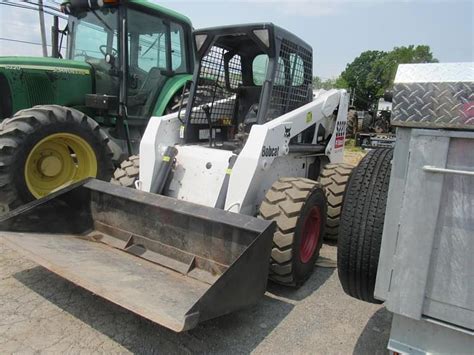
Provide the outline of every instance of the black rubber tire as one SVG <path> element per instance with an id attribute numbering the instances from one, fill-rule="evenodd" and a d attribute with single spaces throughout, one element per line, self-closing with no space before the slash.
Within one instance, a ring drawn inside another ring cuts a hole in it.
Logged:
<path id="1" fill-rule="evenodd" d="M 102 180 L 109 181 L 112 175 L 114 168 L 112 159 L 113 155 L 108 145 L 109 138 L 95 121 L 78 110 L 56 105 L 43 105 L 19 111 L 11 118 L 5 119 L 0 126 L 0 213 L 4 213 L 19 206 L 35 199 L 27 186 L 24 173 L 25 164 L 31 150 L 39 141 L 50 135 L 57 133 L 71 133 L 83 138 L 90 146 L 96 155 L 98 168 L 97 178 Z"/>
<path id="2" fill-rule="evenodd" d="M 137 179 L 138 181 L 139 175 L 139 156 L 134 155 L 123 161 L 120 165 L 115 171 L 112 180 L 111 178 L 111 183 L 122 186 L 131 188 L 135 188 L 135 183 Z"/>
<path id="3" fill-rule="evenodd" d="M 345 190 L 354 166 L 347 164 L 341 163 L 339 164 L 327 164 L 322 170 L 318 180 L 321 184 L 325 192 L 328 205 L 327 214 L 326 233 L 325 238 L 328 240 L 337 241 L 340 223 L 340 219 L 344 198 Z"/>
<path id="4" fill-rule="evenodd" d="M 338 273 L 340 281 L 345 292 L 352 297 L 371 303 L 382 303 L 374 298 L 374 292 L 385 214 L 393 153 L 392 149 L 383 148 L 370 151 L 353 171 L 348 183 L 341 216 L 337 255 Z"/>
<path id="5" fill-rule="evenodd" d="M 372 128 L 372 124 L 373 118 L 369 113 L 366 113 L 363 118 L 362 121 L 362 133 L 366 133 L 370 132 Z"/>
<path id="6" fill-rule="evenodd" d="M 314 270 L 314 265 L 323 242 L 326 219 L 326 200 L 323 190 L 318 182 L 303 178 L 280 178 L 268 191 L 260 207 L 259 217 L 268 220 L 275 220 L 277 225 L 276 231 L 274 235 L 270 266 L 269 278 L 278 283 L 290 286 L 299 287 L 307 280 Z M 300 246 L 302 242 L 302 232 L 305 219 L 314 206 L 319 206 L 321 219 L 319 239 L 311 258 L 304 264 L 300 258 Z"/>

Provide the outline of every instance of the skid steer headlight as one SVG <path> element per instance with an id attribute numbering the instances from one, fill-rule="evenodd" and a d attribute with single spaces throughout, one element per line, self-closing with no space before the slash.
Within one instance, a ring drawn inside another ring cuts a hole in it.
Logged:
<path id="1" fill-rule="evenodd" d="M 199 51 L 206 40 L 208 36 L 203 34 L 197 34 L 199 35 L 195 35 L 195 38 L 196 50 Z"/>
<path id="2" fill-rule="evenodd" d="M 253 32 L 262 43 L 268 48 L 270 47 L 269 33 L 268 29 L 260 29 L 256 30 L 253 30 Z"/>

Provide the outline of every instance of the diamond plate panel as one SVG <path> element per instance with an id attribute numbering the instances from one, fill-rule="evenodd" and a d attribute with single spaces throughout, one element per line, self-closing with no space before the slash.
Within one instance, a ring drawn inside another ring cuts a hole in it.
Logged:
<path id="1" fill-rule="evenodd" d="M 397 126 L 427 128 L 450 128 L 474 130 L 474 63 L 436 63 L 414 64 L 399 64 L 395 80 L 391 124 Z"/>
<path id="2" fill-rule="evenodd" d="M 411 64 L 399 64 L 395 80 L 395 83 L 416 83 L 435 82 L 439 83 L 444 82 L 449 82 L 453 83 L 458 82 L 474 82 L 474 62 L 463 62 L 459 63 L 433 63 Z"/>
<path id="3" fill-rule="evenodd" d="M 474 82 L 428 82 L 424 83 L 416 82 L 414 83 L 399 83 L 394 85 L 394 90 L 392 116 L 391 124 L 395 126 L 437 128 L 453 128 L 474 130 Z"/>

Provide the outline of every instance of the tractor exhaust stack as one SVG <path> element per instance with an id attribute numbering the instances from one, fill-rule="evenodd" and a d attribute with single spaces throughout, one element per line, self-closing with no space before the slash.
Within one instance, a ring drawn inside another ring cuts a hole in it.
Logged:
<path id="1" fill-rule="evenodd" d="M 226 314 L 257 302 L 265 292 L 274 227 L 273 223 L 255 218 L 122 187 L 92 179 L 67 188 L 14 210 L 0 219 L 0 238 L 8 245 L 51 271 L 96 294 L 131 311 L 177 332 L 192 329 L 200 322 Z"/>

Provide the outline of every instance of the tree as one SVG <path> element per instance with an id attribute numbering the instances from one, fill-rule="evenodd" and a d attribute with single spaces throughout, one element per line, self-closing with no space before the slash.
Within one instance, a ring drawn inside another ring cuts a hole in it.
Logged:
<path id="1" fill-rule="evenodd" d="M 426 45 L 419 45 L 417 46 L 411 45 L 407 47 L 396 47 L 385 55 L 377 60 L 373 65 L 372 71 L 367 78 L 367 85 L 376 89 L 376 96 L 382 96 L 385 90 L 389 89 L 393 84 L 397 69 L 399 64 L 414 63 L 429 63 L 438 62 L 431 52 L 430 47 Z"/>
<path id="2" fill-rule="evenodd" d="M 387 52 L 379 51 L 365 51 L 351 63 L 347 65 L 345 70 L 341 73 L 341 78 L 346 81 L 348 86 L 355 89 L 355 98 L 354 102 L 355 106 L 361 109 L 368 109 L 376 98 L 383 96 L 384 92 L 392 86 L 398 65 L 403 63 L 429 63 L 438 61 L 432 54 L 429 46 L 425 45 L 411 46 L 405 47 L 396 47 L 391 51 Z"/>
<path id="3" fill-rule="evenodd" d="M 379 87 L 367 86 L 367 80 L 373 69 L 374 63 L 384 56 L 387 52 L 370 50 L 362 53 L 351 63 L 347 65 L 345 70 L 341 74 L 341 78 L 346 82 L 348 86 L 355 89 L 354 93 L 355 97 L 354 103 L 356 107 L 363 109 L 367 109 L 378 91 Z"/>
<path id="4" fill-rule="evenodd" d="M 313 88 L 317 90 L 318 89 L 322 89 L 327 90 L 337 88 L 347 88 L 348 86 L 346 82 L 340 77 L 327 79 L 323 81 L 320 77 L 316 76 L 314 77 L 313 78 Z"/>

